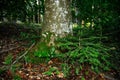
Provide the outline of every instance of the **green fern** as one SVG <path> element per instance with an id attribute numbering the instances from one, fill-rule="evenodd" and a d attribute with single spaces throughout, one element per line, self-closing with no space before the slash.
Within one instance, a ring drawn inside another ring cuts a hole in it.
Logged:
<path id="1" fill-rule="evenodd" d="M 97 72 L 101 71 L 102 70 L 108 70 L 110 67 L 110 62 L 108 61 L 110 56 L 108 53 L 109 49 L 108 49 L 103 45 L 102 44 L 101 42 L 100 44 L 100 39 L 101 37 L 97 37 L 93 35 L 90 35 L 90 34 L 94 34 L 93 33 L 92 31 L 88 31 L 89 30 L 85 29 L 81 30 L 83 29 L 78 27 L 74 29 L 72 30 L 74 30 L 73 33 L 74 33 L 73 36 L 69 36 L 65 38 L 59 39 L 57 40 L 59 44 L 57 45 L 59 46 L 57 46 L 59 50 L 63 53 L 66 60 L 63 60 L 70 63 L 74 62 L 75 63 L 79 63 L 80 65 L 82 64 L 86 64 L 88 65 L 92 67 L 90 68 Z M 89 37 L 88 35 L 89 32 L 90 32 Z M 105 38 L 107 37 L 102 37 L 104 38 Z M 87 33 L 86 32 L 87 30 Z"/>

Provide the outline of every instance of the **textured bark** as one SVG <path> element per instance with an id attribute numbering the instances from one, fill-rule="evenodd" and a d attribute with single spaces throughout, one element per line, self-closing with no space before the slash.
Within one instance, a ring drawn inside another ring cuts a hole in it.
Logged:
<path id="1" fill-rule="evenodd" d="M 44 22 L 43 29 L 43 33 L 46 32 L 51 32 L 55 34 L 56 36 L 63 37 L 67 35 L 65 34 L 68 34 L 72 32 L 71 21 L 70 5 L 70 0 L 45 0 L 45 9 Z"/>
<path id="2" fill-rule="evenodd" d="M 70 5 L 70 0 L 45 0 L 45 12 L 44 17 L 43 30 L 42 34 L 45 38 L 48 34 L 50 37 L 50 44 L 54 45 L 54 39 L 57 37 L 64 37 L 72 32 L 71 18 Z M 51 37 L 49 34 L 49 32 L 52 33 Z"/>

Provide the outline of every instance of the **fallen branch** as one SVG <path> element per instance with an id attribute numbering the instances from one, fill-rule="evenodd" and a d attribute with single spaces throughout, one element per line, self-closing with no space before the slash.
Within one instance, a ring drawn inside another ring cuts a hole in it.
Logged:
<path id="1" fill-rule="evenodd" d="M 33 43 L 24 54 L 18 57 L 12 64 L 13 65 L 19 60 L 27 54 L 35 44 L 36 43 Z"/>
<path id="2" fill-rule="evenodd" d="M 118 80 L 114 78 L 106 75 L 104 75 L 104 77 L 110 80 Z"/>
<path id="3" fill-rule="evenodd" d="M 18 46 L 16 47 L 11 48 L 4 50 L 0 51 L 0 54 L 6 52 L 16 49 L 22 46 Z"/>

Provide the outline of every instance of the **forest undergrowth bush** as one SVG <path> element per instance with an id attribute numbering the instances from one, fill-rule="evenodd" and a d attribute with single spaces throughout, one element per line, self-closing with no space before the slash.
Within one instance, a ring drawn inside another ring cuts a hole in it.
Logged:
<path id="1" fill-rule="evenodd" d="M 100 40 L 102 40 L 99 38 L 107 38 L 105 37 L 99 37 L 95 36 L 94 31 L 90 30 L 86 28 L 83 28 L 78 27 L 74 28 L 73 32 L 73 36 L 69 36 L 65 38 L 60 39 L 56 40 L 58 41 L 58 45 L 57 48 L 61 51 L 65 58 L 62 58 L 65 63 L 67 63 L 72 66 L 72 65 L 76 66 L 77 65 L 81 67 L 82 69 L 83 65 L 85 66 L 89 66 L 93 71 L 98 72 L 109 70 L 111 65 L 109 60 L 110 56 L 108 52 L 109 50 L 108 48 L 104 46 Z"/>
<path id="2" fill-rule="evenodd" d="M 60 38 L 56 40 L 57 45 L 55 46 L 49 47 L 49 48 L 43 44 L 42 43 L 42 48 L 40 47 L 34 52 L 34 56 L 36 56 L 40 58 L 48 61 L 53 58 L 57 58 L 61 60 L 62 62 L 64 62 L 62 63 L 67 65 L 67 68 L 61 67 L 63 69 L 67 69 L 65 70 L 63 70 L 63 73 L 67 76 L 69 75 L 69 72 L 71 68 L 74 67 L 76 75 L 77 74 L 79 74 L 80 70 L 81 70 L 87 66 L 93 71 L 97 73 L 104 71 L 106 71 L 110 69 L 111 65 L 109 59 L 110 57 L 109 52 L 109 48 L 108 48 L 102 44 L 101 39 L 102 38 L 107 38 L 105 37 L 97 37 L 94 33 L 94 31 L 87 29 L 89 28 L 83 28 L 77 27 L 73 29 L 73 36 L 69 36 L 64 38 Z M 62 53 L 56 53 L 56 50 L 58 50 Z M 69 68 L 69 71 L 67 70 Z M 62 66 L 62 64 L 60 65 Z M 66 71 L 65 73 L 64 71 Z"/>

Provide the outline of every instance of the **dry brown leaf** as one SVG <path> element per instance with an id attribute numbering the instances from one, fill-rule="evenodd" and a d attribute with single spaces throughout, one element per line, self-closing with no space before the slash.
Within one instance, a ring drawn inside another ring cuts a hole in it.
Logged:
<path id="1" fill-rule="evenodd" d="M 64 74 L 61 72 L 56 76 L 59 78 L 64 78 Z"/>
<path id="2" fill-rule="evenodd" d="M 53 61 L 51 59 L 48 63 L 49 65 L 53 64 Z"/>

